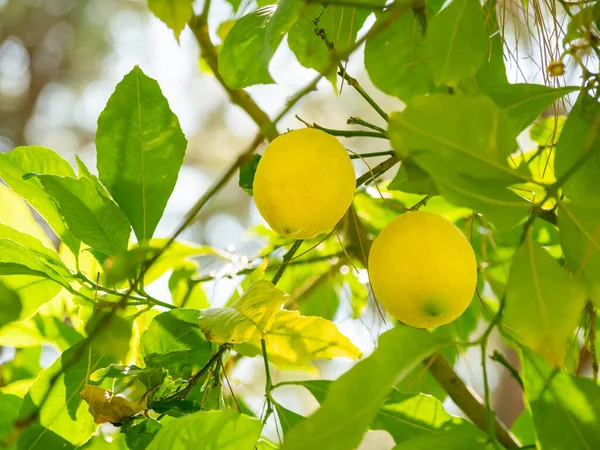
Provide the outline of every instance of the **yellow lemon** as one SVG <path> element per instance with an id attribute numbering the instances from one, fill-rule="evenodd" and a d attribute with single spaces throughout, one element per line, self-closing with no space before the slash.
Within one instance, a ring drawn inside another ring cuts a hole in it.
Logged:
<path id="1" fill-rule="evenodd" d="M 354 170 L 347 151 L 336 138 L 316 129 L 308 128 L 289 132 L 277 138 L 268 146 L 258 164 L 253 184 L 253 192 L 256 205 L 261 215 L 278 234 L 298 239 L 309 239 L 326 232 L 330 232 L 344 215 L 351 203 L 356 183 Z"/>
<path id="2" fill-rule="evenodd" d="M 437 214 L 417 211 L 402 214 L 384 228 L 373 243 L 369 256 L 369 275 L 373 291 L 376 297 L 390 314 L 406 324 L 421 328 L 431 328 L 451 322 L 461 315 L 471 302 L 477 284 L 477 271 L 476 260 L 472 247 L 461 231 L 452 223 Z"/>

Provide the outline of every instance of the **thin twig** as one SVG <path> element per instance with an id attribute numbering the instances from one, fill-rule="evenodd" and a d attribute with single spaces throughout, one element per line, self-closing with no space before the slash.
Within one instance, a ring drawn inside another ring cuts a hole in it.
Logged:
<path id="1" fill-rule="evenodd" d="M 361 125 L 368 128 L 378 131 L 382 133 L 386 133 L 386 130 L 382 128 L 364 120 L 357 117 L 350 117 L 347 122 L 348 125 Z"/>

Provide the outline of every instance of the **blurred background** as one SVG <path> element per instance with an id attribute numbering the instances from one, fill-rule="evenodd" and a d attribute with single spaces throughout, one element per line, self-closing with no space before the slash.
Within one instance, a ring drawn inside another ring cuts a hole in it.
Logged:
<path id="1" fill-rule="evenodd" d="M 0 152 L 6 152 L 17 146 L 39 145 L 51 148 L 74 164 L 77 153 L 90 168 L 95 168 L 95 135 L 97 118 L 117 84 L 136 64 L 159 83 L 189 142 L 185 162 L 173 195 L 156 233 L 156 237 L 167 237 L 178 225 L 187 211 L 224 167 L 250 142 L 257 128 L 241 109 L 229 103 L 224 91 L 201 61 L 197 43 L 189 29 L 184 30 L 178 43 L 169 29 L 149 12 L 145 0 L 0 0 Z M 538 11 L 523 10 L 521 0 L 507 1 L 498 7 L 508 47 L 505 57 L 510 82 L 558 83 L 557 79 L 548 79 L 545 70 L 550 61 L 558 58 L 562 48 L 562 20 L 549 20 L 558 7 L 552 2 Z M 264 243 L 246 230 L 263 223 L 250 197 L 239 187 L 235 178 L 202 212 L 197 221 L 183 236 L 186 240 L 216 246 L 242 255 L 255 256 Z M 330 128 L 347 129 L 346 120 L 352 115 L 382 125 L 379 118 L 354 91 L 343 86 L 337 94 L 327 81 L 322 81 L 279 126 L 279 131 L 305 126 L 293 116 Z M 274 57 L 270 71 L 277 84 L 250 88 L 249 93 L 269 115 L 274 116 L 284 105 L 288 97 L 314 77 L 314 71 L 302 67 L 284 43 Z M 490 364 L 490 381 L 497 413 L 510 426 L 522 409 L 520 392 L 514 381 L 497 365 Z M 261 361 L 243 360 L 233 373 L 233 390 L 247 399 L 248 404 L 260 410 L 264 382 Z M 366 353 L 370 352 L 383 325 L 380 320 L 355 320 L 339 314 L 336 319 L 341 329 Z M 237 11 L 224 0 L 213 1 L 209 22 L 214 43 L 220 42 L 217 30 L 220 24 L 240 16 L 256 7 L 255 1 L 243 0 Z M 347 71 L 359 80 L 386 111 L 401 109 L 403 103 L 374 89 L 363 67 L 363 56 L 360 50 L 351 59 Z M 478 348 L 460 355 L 456 369 L 467 383 L 482 395 L 481 359 Z M 209 295 L 212 305 L 221 305 L 239 285 L 239 278 L 212 282 Z M 289 392 L 280 392 L 291 409 L 306 414 L 317 406 L 313 400 L 290 388 Z M 356 152 L 389 150 L 389 143 L 384 140 L 354 138 L 343 143 Z M 376 431 L 365 440 L 364 448 L 384 449 L 393 447 L 393 440 Z M 349 367 L 349 362 L 320 363 L 321 377 L 334 378 Z M 156 295 L 163 298 L 169 295 L 166 279 L 153 285 Z M 316 374 L 278 373 L 275 381 L 320 375 Z M 571 79 L 561 79 L 560 84 L 578 83 L 576 71 L 569 71 Z M 48 350 L 42 365 L 48 365 L 59 353 Z M 450 413 L 461 414 L 449 399 L 444 403 Z M 11 360 L 11 351 L 4 348 L 0 361 Z M 358 175 L 366 170 L 363 163 L 354 161 Z M 491 340 L 490 354 L 498 341 Z M 548 114 L 559 113 L 564 104 Z M 365 28 L 375 20 L 370 16 Z"/>

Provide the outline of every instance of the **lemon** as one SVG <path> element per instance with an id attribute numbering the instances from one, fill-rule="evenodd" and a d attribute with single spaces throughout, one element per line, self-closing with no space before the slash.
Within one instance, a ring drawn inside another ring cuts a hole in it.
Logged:
<path id="1" fill-rule="evenodd" d="M 356 184 L 354 170 L 347 151 L 336 138 L 317 129 L 307 128 L 290 132 L 278 137 L 268 146 L 258 164 L 253 184 L 254 199 L 260 213 L 274 231 L 281 235 L 298 239 L 308 239 L 332 230 L 344 215 L 351 203 Z"/>
<path id="2" fill-rule="evenodd" d="M 376 297 L 390 314 L 406 324 L 421 328 L 431 328 L 451 322 L 460 316 L 470 304 L 476 287 L 477 279 L 476 259 L 471 246 L 461 231 L 452 223 L 437 214 L 417 211 L 403 214 L 399 216 L 385 227 L 374 241 L 369 254 L 369 275 L 373 291 Z"/>

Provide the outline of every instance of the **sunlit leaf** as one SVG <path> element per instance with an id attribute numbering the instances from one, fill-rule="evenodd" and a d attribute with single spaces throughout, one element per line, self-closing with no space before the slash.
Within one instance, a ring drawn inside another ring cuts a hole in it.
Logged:
<path id="1" fill-rule="evenodd" d="M 374 85 L 386 93 L 397 97 L 403 100 L 407 100 L 416 95 L 423 95 L 429 93 L 432 87 L 432 80 L 429 68 L 425 61 L 424 52 L 422 26 L 416 19 L 413 12 L 409 11 L 401 16 L 393 25 L 385 28 L 382 32 L 367 40 L 365 48 L 365 67 Z M 380 20 L 386 20 L 383 15 Z"/>
<path id="2" fill-rule="evenodd" d="M 162 424 L 158 421 L 152 418 L 138 417 L 133 418 L 125 423 L 121 429 L 121 431 L 125 436 L 126 442 L 129 449 L 134 450 L 145 450 L 162 427 Z"/>
<path id="3" fill-rule="evenodd" d="M 193 369 L 200 369 L 209 358 L 211 353 L 211 343 L 207 341 L 198 326 L 199 310 L 191 310 L 177 309 L 160 314 L 153 319 L 148 328 L 142 335 L 139 348 L 140 356 L 145 362 L 148 367 L 165 367 L 174 378 L 180 377 L 189 378 Z"/>
<path id="4" fill-rule="evenodd" d="M 35 220 L 27 203 L 20 197 L 16 194 L 8 187 L 4 185 L 0 185 L 0 223 L 11 228 L 18 229 L 21 233 L 26 234 L 38 239 L 45 246 L 50 247 L 52 243 L 43 229 Z"/>
<path id="5" fill-rule="evenodd" d="M 558 221 L 561 244 L 567 260 L 569 268 L 574 277 L 582 279 L 590 299 L 600 307 L 600 207 L 590 207 L 573 203 L 559 202 L 559 208 Z"/>
<path id="6" fill-rule="evenodd" d="M 76 178 L 42 175 L 37 177 L 41 182 L 46 192 L 54 201 L 59 211 L 72 234 L 80 240 L 96 250 L 107 255 L 115 255 L 127 250 L 130 233 L 130 225 L 124 214 L 114 202 L 100 193 L 92 181 L 87 178 Z"/>
<path id="7" fill-rule="evenodd" d="M 305 419 L 305 417 L 290 410 L 277 403 L 274 404 L 277 413 L 283 434 L 287 435 L 290 430 Z"/>
<path id="8" fill-rule="evenodd" d="M 16 193 L 27 201 L 48 223 L 63 242 L 76 254 L 79 248 L 79 243 L 68 231 L 55 205 L 45 193 L 40 181 L 36 178 L 24 179 L 24 175 L 32 173 L 75 177 L 72 167 L 66 161 L 53 151 L 43 147 L 33 146 L 31 147 L 17 147 L 8 153 L 0 154 L 0 177 Z"/>
<path id="9" fill-rule="evenodd" d="M 427 442 L 431 444 L 431 448 L 446 448 L 442 443 L 456 442 L 474 449 L 484 448 L 488 437 L 472 424 L 465 420 L 448 414 L 444 409 L 441 402 L 434 397 L 421 394 L 402 393 L 395 389 L 381 406 L 371 428 L 389 432 L 397 444 L 402 444 L 407 448 L 426 448 L 423 443 Z M 449 448 L 467 448 L 458 446 Z M 434 445 L 436 440 L 439 445 Z"/>
<path id="10" fill-rule="evenodd" d="M 569 114 L 556 147 L 555 166 L 556 177 L 560 181 L 562 177 L 568 177 L 562 187 L 567 196 L 578 201 L 590 205 L 600 205 L 600 160 L 600 153 L 598 149 L 600 145 L 600 103 L 588 95 L 580 97 Z"/>
<path id="11" fill-rule="evenodd" d="M 157 433 L 154 439 L 146 449 L 151 450 L 186 450 L 192 448 L 199 450 L 209 450 L 213 449 L 226 450 L 254 450 L 261 432 L 262 426 L 260 421 L 233 410 L 226 410 L 222 411 L 197 412 L 169 422 Z"/>
<path id="12" fill-rule="evenodd" d="M 516 332 L 523 342 L 545 358 L 552 366 L 561 366 L 564 362 L 570 338 L 575 331 L 585 300 L 585 294 L 578 284 L 574 283 L 569 276 L 547 252 L 528 235 L 523 244 L 515 254 L 510 271 L 506 293 L 506 305 L 504 319 L 506 325 Z"/>
<path id="13" fill-rule="evenodd" d="M 20 348 L 31 347 L 51 343 L 55 345 L 59 350 L 63 351 L 74 345 L 84 338 L 74 329 L 56 317 L 37 314 L 29 319 L 9 324 L 0 330 L 0 345 Z M 27 305 L 32 302 L 32 298 L 25 296 L 22 298 L 28 298 Z M 50 285 L 56 286 L 55 282 Z M 39 278 L 35 279 L 45 281 Z"/>
<path id="14" fill-rule="evenodd" d="M 331 359 L 337 357 L 345 357 L 356 359 L 360 357 L 362 353 L 347 337 L 340 333 L 334 323 L 319 317 L 313 317 L 301 316 L 298 311 L 279 310 L 276 314 L 270 328 L 264 336 L 270 362 L 277 364 L 296 365 L 304 365 L 316 359 Z M 261 354 L 260 342 L 255 340 L 246 342 L 235 347 L 237 351 L 248 356 L 253 356 Z"/>
<path id="15" fill-rule="evenodd" d="M 79 395 L 88 405 L 90 413 L 97 424 L 106 423 L 122 423 L 131 417 L 146 409 L 146 404 L 145 397 L 136 402 L 129 401 L 125 397 L 114 395 L 112 391 L 96 386 L 86 384 L 83 388 Z"/>
<path id="16" fill-rule="evenodd" d="M 169 279 L 168 285 L 172 296 L 172 300 L 173 304 L 181 308 L 198 309 L 209 308 L 209 302 L 201 283 L 195 282 L 192 278 L 197 272 L 197 268 L 195 264 L 189 262 L 189 266 L 184 266 L 178 269 L 173 270 L 172 274 Z"/>
<path id="17" fill-rule="evenodd" d="M 489 39 L 489 48 L 487 60 L 479 69 L 475 77 L 476 82 L 479 88 L 484 88 L 488 86 L 500 85 L 508 83 L 504 58 L 504 41 L 502 35 L 499 31 L 499 23 L 497 15 L 497 0 L 486 0 L 483 5 L 483 12 L 485 17 L 487 32 Z"/>
<path id="18" fill-rule="evenodd" d="M 0 239 L 0 275 L 32 275 L 49 279 L 63 286 L 69 286 L 64 277 L 59 273 L 43 259 L 39 257 L 25 247 L 12 240 L 6 239 Z"/>
<path id="19" fill-rule="evenodd" d="M 193 0 L 148 0 L 148 6 L 151 12 L 168 26 L 174 33 L 177 40 L 179 40 L 180 34 L 193 15 Z"/>
<path id="20" fill-rule="evenodd" d="M 516 148 L 516 132 L 506 113 L 485 96 L 469 97 L 461 95 L 432 94 L 428 96 L 412 98 L 403 112 L 393 113 L 389 126 L 390 139 L 394 148 L 402 158 L 409 156 L 418 164 L 420 155 L 432 155 L 442 164 L 467 175 L 503 182 L 515 182 L 524 177 L 508 167 L 507 158 Z"/>
<path id="21" fill-rule="evenodd" d="M 451 4 L 430 20 L 424 43 L 425 57 L 436 85 L 456 86 L 461 80 L 474 76 L 486 60 L 489 48 L 487 31 L 481 6 L 477 0 L 453 0 Z"/>
<path id="22" fill-rule="evenodd" d="M 71 443 L 77 446 L 87 441 L 96 430 L 96 425 L 85 404 L 80 403 L 79 393 L 87 382 L 88 369 L 91 372 L 110 363 L 105 357 L 86 347 L 82 344 L 78 344 L 64 352 L 53 364 L 41 372 L 32 386 L 24 400 L 20 412 L 20 417 L 27 417 L 32 414 L 41 406 L 39 413 L 39 423 L 44 426 L 50 428 L 57 434 Z M 46 399 L 46 394 L 51 387 L 50 392 Z M 55 383 L 51 386 L 53 379 Z M 41 405 L 43 399 L 46 401 Z M 79 357 L 73 360 L 78 355 Z"/>
<path id="23" fill-rule="evenodd" d="M 132 322 L 117 315 L 106 312 L 95 312 L 87 322 L 85 329 L 89 336 L 94 335 L 92 342 L 96 350 L 119 361 L 123 360 L 127 355 L 129 351 L 129 346 L 132 334 Z M 95 331 L 98 327 L 99 331 Z"/>
<path id="24" fill-rule="evenodd" d="M 0 328 L 9 323 L 18 320 L 21 314 L 22 308 L 22 304 L 19 295 L 0 281 Z"/>
<path id="25" fill-rule="evenodd" d="M 303 1 L 293 0 L 283 0 L 276 6 L 264 6 L 245 15 L 237 21 L 226 37 L 219 55 L 219 72 L 228 86 L 234 88 L 241 88 L 257 84 L 268 84 L 274 82 L 269 72 L 269 64 L 283 37 L 289 30 L 297 19 L 300 11 L 304 6 Z"/>
<path id="26" fill-rule="evenodd" d="M 548 86 L 528 83 L 521 84 L 505 84 L 484 88 L 480 92 L 490 98 L 499 106 L 505 110 L 513 123 L 517 131 L 521 131 L 533 122 L 551 105 L 557 100 L 570 93 L 579 89 L 578 87 L 570 86 L 558 88 L 553 88 Z"/>
<path id="27" fill-rule="evenodd" d="M 538 446 L 539 450 L 563 449 L 576 450 L 588 450 L 600 447 L 600 426 L 598 422 L 600 415 L 600 386 L 592 380 L 570 375 L 563 372 L 552 371 L 542 360 L 527 352 L 522 357 L 523 371 L 523 377 L 527 402 L 531 410 L 536 432 Z"/>
<path id="28" fill-rule="evenodd" d="M 130 221 L 139 242 L 146 242 L 151 238 L 162 215 L 167 202 L 174 188 L 187 146 L 187 142 L 176 117 L 171 110 L 156 81 L 144 74 L 137 65 L 116 87 L 98 121 L 98 130 L 96 135 L 97 165 L 100 179 Z"/>
<path id="29" fill-rule="evenodd" d="M 331 450 L 350 450 L 356 448 L 364 433 L 375 417 L 379 407 L 393 387 L 407 373 L 429 355 L 441 347 L 442 342 L 426 331 L 405 327 L 397 327 L 381 335 L 377 349 L 367 358 L 359 362 L 351 369 L 333 383 L 320 409 L 290 432 L 282 448 L 286 450 L 324 448 Z M 399 341 L 403 343 L 402 350 L 397 349 Z"/>
<path id="30" fill-rule="evenodd" d="M 226 308 L 209 308 L 201 311 L 199 321 L 200 328 L 209 340 L 216 343 L 239 343 L 251 340 L 260 340 L 270 328 L 277 312 L 287 299 L 287 294 L 277 288 L 270 282 L 266 280 L 259 280 L 250 286 L 242 296 Z"/>

